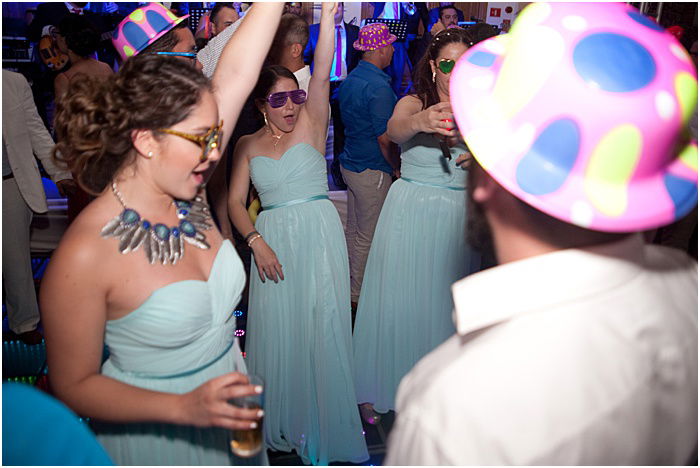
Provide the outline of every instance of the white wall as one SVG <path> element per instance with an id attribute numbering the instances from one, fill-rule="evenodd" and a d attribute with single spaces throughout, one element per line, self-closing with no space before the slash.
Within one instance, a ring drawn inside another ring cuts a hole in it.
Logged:
<path id="1" fill-rule="evenodd" d="M 508 20 L 512 25 L 519 10 L 519 2 L 489 2 L 487 6 L 487 15 L 485 21 L 490 24 L 495 25 L 500 27 L 504 20 Z M 500 16 L 491 16 L 492 10 L 495 9 L 500 9 Z M 506 13 L 507 7 L 511 7 L 511 13 Z"/>
<path id="2" fill-rule="evenodd" d="M 361 19 L 361 12 L 362 2 L 344 2 L 345 11 L 344 16 L 344 20 L 349 23 L 353 18 L 357 18 L 355 25 L 360 26 Z"/>

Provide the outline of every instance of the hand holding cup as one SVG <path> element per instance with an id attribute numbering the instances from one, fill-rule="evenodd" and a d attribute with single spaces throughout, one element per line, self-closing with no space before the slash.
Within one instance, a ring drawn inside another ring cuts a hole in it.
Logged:
<path id="1" fill-rule="evenodd" d="M 180 401 L 178 418 L 182 423 L 202 427 L 220 427 L 232 430 L 241 429 L 249 429 L 259 427 L 259 421 L 263 414 L 262 409 L 251 409 L 243 407 L 236 407 L 229 404 L 229 400 L 262 395 L 262 385 L 250 383 L 247 376 L 238 372 L 234 372 L 209 380 L 192 391 L 178 396 Z"/>
<path id="2" fill-rule="evenodd" d="M 255 456 L 262 450 L 264 443 L 263 444 L 262 417 L 257 424 L 247 429 L 233 429 L 232 436 L 230 444 L 232 452 L 237 456 L 245 458 Z M 242 411 L 257 411 L 262 414 L 264 400 L 262 390 L 263 386 L 263 382 L 260 377 L 253 375 L 248 375 L 248 379 L 250 384 L 261 391 L 252 395 L 245 395 L 238 397 L 232 398 L 229 402 L 232 406 Z"/>

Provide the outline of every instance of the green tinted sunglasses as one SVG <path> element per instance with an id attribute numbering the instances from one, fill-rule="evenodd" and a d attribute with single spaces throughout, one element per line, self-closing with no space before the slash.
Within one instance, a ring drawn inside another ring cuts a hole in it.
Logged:
<path id="1" fill-rule="evenodd" d="M 455 61 L 451 59 L 441 59 L 437 65 L 441 72 L 445 73 L 446 74 L 450 73 L 453 69 L 455 65 Z"/>

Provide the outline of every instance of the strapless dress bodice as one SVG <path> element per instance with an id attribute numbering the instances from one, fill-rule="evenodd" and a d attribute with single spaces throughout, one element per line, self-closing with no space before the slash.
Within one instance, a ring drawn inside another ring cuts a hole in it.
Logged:
<path id="1" fill-rule="evenodd" d="M 456 161 L 459 156 L 467 151 L 465 144 L 461 142 L 450 148 L 451 160 L 445 160 L 436 137 L 430 134 L 419 133 L 401 145 L 401 177 L 413 181 L 447 187 L 465 189 L 467 180 L 467 172 L 456 165 Z M 442 160 L 446 161 L 448 171 L 445 171 Z"/>
<path id="2" fill-rule="evenodd" d="M 185 280 L 171 283 L 154 291 L 142 305 L 124 317 L 106 322 L 105 340 L 110 352 L 109 359 L 112 365 L 123 372 L 139 376 L 154 377 L 171 376 L 194 371 L 208 364 L 227 351 L 233 343 L 235 325 L 234 308 L 240 300 L 245 283 L 245 273 L 241 260 L 230 242 L 226 239 L 219 248 L 207 280 Z"/>
<path id="3" fill-rule="evenodd" d="M 265 156 L 255 156 L 250 161 L 250 170 L 251 178 L 260 198 L 263 207 L 274 206 L 298 200 L 302 200 L 328 194 L 328 185 L 326 171 L 326 162 L 322 154 L 312 146 L 306 143 L 299 143 L 289 148 L 278 160 Z"/>

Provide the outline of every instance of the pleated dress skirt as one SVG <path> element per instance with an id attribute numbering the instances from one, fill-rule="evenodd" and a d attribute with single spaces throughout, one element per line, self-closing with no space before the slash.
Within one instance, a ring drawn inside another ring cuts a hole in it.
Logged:
<path id="1" fill-rule="evenodd" d="M 247 363 L 250 371 L 265 380 L 265 441 L 272 450 L 295 451 L 306 464 L 325 465 L 333 461 L 360 463 L 369 458 L 356 401 L 353 378 L 348 255 L 342 226 L 336 208 L 326 197 L 325 159 L 308 144 L 293 146 L 280 161 L 258 156 L 251 161 L 251 172 L 264 208 L 258 217 L 255 227 L 276 254 L 284 272 L 285 279 L 276 283 L 268 279 L 263 284 L 252 261 L 247 338 Z M 281 179 L 292 178 L 281 185 Z"/>
<path id="2" fill-rule="evenodd" d="M 395 394 L 402 377 L 425 355 L 455 333 L 452 317 L 453 305 L 450 285 L 470 273 L 470 250 L 466 242 L 466 172 L 455 166 L 455 159 L 467 148 L 454 147 L 448 173 L 440 165 L 441 152 L 431 137 L 413 140 L 402 154 L 402 178 L 392 184 L 378 221 L 365 270 L 353 336 L 356 388 L 358 403 L 372 403 L 376 411 L 382 413 L 395 409 Z"/>

